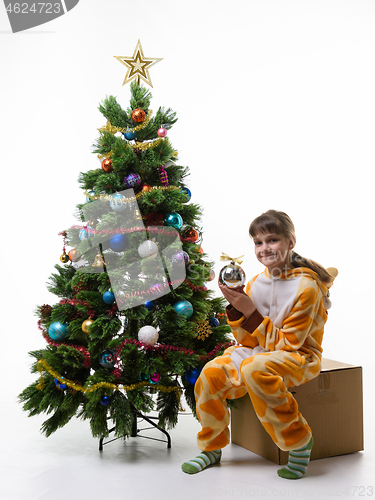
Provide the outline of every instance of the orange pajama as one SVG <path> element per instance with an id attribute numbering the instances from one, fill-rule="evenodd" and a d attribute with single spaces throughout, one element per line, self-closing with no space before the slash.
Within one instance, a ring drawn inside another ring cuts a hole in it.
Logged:
<path id="1" fill-rule="evenodd" d="M 323 332 L 327 316 L 326 310 L 328 291 L 338 271 L 332 267 L 328 270 L 333 278 L 331 283 L 322 283 L 314 272 L 306 268 L 296 268 L 274 278 L 266 271 L 249 282 L 246 291 L 258 309 L 247 319 L 230 305 L 227 309 L 228 322 L 239 345 L 231 347 L 221 355 L 205 365 L 195 386 L 195 391 L 197 414 L 202 426 L 197 438 L 199 449 L 206 451 L 221 449 L 230 442 L 229 424 L 231 417 L 225 400 L 239 398 L 248 393 L 258 418 L 277 446 L 285 451 L 298 449 L 308 443 L 311 437 L 311 430 L 298 409 L 298 404 L 288 389 L 303 384 L 320 374 Z"/>
<path id="2" fill-rule="evenodd" d="M 235 399 L 243 396 L 248 392 L 258 417 L 263 426 L 280 449 L 287 451 L 299 448 L 307 444 L 311 437 L 311 431 L 306 421 L 298 410 L 298 405 L 288 388 L 305 382 L 316 376 L 320 370 L 320 364 L 319 359 L 309 359 L 297 352 L 277 351 L 256 354 L 242 361 L 239 374 L 231 361 L 230 348 L 222 356 L 217 358 L 206 365 L 202 371 L 195 387 L 195 391 L 197 403 L 197 413 L 203 428 L 198 434 L 198 446 L 201 450 L 210 451 L 225 447 L 230 441 L 229 425 L 230 415 L 226 405 L 226 399 Z"/>

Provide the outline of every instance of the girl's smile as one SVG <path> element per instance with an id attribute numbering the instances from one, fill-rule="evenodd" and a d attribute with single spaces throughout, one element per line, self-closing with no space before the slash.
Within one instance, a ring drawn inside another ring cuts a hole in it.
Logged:
<path id="1" fill-rule="evenodd" d="M 289 252 L 294 246 L 294 241 L 290 238 L 285 237 L 274 233 L 259 233 L 253 239 L 255 247 L 255 254 L 258 260 L 269 269 L 270 273 L 275 276 L 290 267 L 289 258 Z"/>

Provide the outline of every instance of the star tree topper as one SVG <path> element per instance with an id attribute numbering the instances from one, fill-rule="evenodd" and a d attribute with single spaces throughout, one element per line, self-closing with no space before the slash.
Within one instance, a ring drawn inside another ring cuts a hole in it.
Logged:
<path id="1" fill-rule="evenodd" d="M 122 85 L 124 85 L 136 78 L 137 83 L 140 84 L 140 78 L 147 84 L 152 87 L 151 79 L 149 73 L 149 69 L 158 62 L 162 60 L 162 58 L 152 58 L 144 56 L 143 51 L 140 40 L 139 39 L 132 57 L 128 56 L 113 56 L 128 68 L 125 78 Z"/>

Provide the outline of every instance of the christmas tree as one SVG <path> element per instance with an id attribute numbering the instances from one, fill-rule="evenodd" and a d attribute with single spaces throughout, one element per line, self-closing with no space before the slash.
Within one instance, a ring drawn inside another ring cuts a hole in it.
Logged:
<path id="1" fill-rule="evenodd" d="M 178 155 L 166 134 L 177 120 L 173 110 L 161 108 L 154 114 L 150 108 L 152 94 L 140 82 L 139 74 L 146 65 L 139 64 L 130 87 L 131 94 L 129 108 L 123 109 L 114 96 L 107 97 L 98 108 L 108 122 L 101 128 L 93 149 L 100 160 L 99 167 L 80 174 L 79 181 L 86 197 L 85 202 L 77 206 L 77 225 L 60 233 L 64 240 L 64 251 L 48 283 L 48 290 L 58 297 L 56 304 L 37 306 L 38 325 L 47 344 L 45 348 L 30 353 L 33 359 L 32 372 L 38 374 L 37 380 L 20 394 L 19 399 L 30 416 L 42 413 L 53 414 L 42 424 L 42 432 L 47 436 L 68 423 L 73 416 L 89 420 L 93 436 L 101 438 L 113 430 L 117 438 L 132 435 L 137 414 L 146 414 L 153 410 L 158 411 L 158 427 L 168 430 L 177 424 L 182 395 L 195 415 L 194 385 L 202 365 L 219 354 L 231 343 L 230 330 L 226 323 L 223 299 L 214 297 L 205 284 L 213 278 L 213 263 L 208 261 L 201 247 L 200 206 L 190 202 L 191 193 L 185 184 L 189 169 L 178 165 Z M 139 43 L 134 61 L 144 56 Z"/>

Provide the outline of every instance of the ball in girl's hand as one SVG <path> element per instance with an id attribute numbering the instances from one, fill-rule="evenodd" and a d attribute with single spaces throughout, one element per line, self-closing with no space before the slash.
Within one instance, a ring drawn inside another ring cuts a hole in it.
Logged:
<path id="1" fill-rule="evenodd" d="M 232 289 L 240 287 L 245 284 L 246 277 L 244 272 L 242 268 L 238 265 L 234 263 L 232 263 L 221 269 L 219 277 L 219 282 L 223 285 L 225 285 Z"/>

